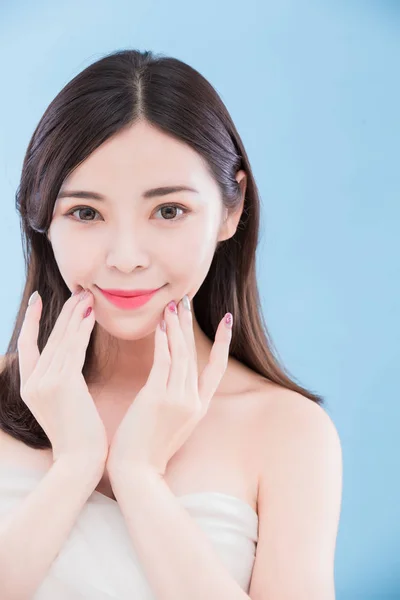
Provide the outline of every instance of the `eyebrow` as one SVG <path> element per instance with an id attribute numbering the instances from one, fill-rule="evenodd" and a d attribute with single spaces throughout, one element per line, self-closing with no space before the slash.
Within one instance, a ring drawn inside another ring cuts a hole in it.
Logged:
<path id="1" fill-rule="evenodd" d="M 187 191 L 199 194 L 198 190 L 187 186 L 177 185 L 179 186 L 167 186 L 149 189 L 142 194 L 143 199 L 148 199 L 161 196 L 165 196 L 173 193 Z M 79 191 L 71 190 L 63 190 L 57 195 L 57 199 L 72 197 L 83 199 L 90 199 L 99 201 L 103 201 L 107 200 L 106 196 L 96 192 L 77 190 Z"/>

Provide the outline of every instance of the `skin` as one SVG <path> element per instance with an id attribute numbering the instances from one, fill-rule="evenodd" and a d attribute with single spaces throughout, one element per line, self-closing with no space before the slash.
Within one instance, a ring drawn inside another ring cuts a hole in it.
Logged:
<path id="1" fill-rule="evenodd" d="M 117 496 L 142 563 L 149 557 L 146 568 L 148 578 L 171 597 L 190 597 L 205 584 L 230 598 L 234 596 L 208 546 L 202 546 L 198 531 L 177 504 L 176 496 L 205 490 L 222 492 L 247 502 L 259 515 L 257 553 L 249 592 L 251 598 L 295 598 L 299 600 L 334 600 L 334 552 L 340 512 L 342 477 L 342 460 L 339 436 L 331 420 L 323 409 L 299 394 L 264 381 L 261 393 L 232 394 L 227 402 L 218 402 L 213 418 L 199 422 L 185 452 L 178 451 L 168 463 L 167 486 L 143 478 L 127 487 L 128 475 L 116 483 Z M 118 424 L 121 408 L 128 405 L 145 384 L 153 362 L 155 329 L 166 305 L 173 299 L 178 304 L 185 293 L 192 299 L 207 275 L 217 243 L 234 235 L 242 212 L 246 183 L 244 171 L 235 176 L 242 189 L 242 204 L 234 215 L 225 212 L 217 187 L 201 159 L 190 147 L 141 122 L 103 144 L 64 181 L 62 189 L 92 190 L 107 195 L 107 202 L 71 199 L 56 203 L 49 236 L 62 277 L 71 291 L 79 285 L 93 291 L 96 322 L 94 336 L 97 367 L 107 387 L 109 402 L 100 412 L 106 427 L 112 434 Z M 146 306 L 131 312 L 122 311 L 109 304 L 94 285 L 133 288 L 166 286 Z M 154 186 L 185 184 L 198 188 L 199 195 L 182 193 L 146 201 L 141 198 L 142 192 Z M 32 461 L 39 453 L 10 438 L 7 443 L 0 434 L 1 456 L 15 459 L 19 449 L 19 463 Z M 199 373 L 207 363 L 212 344 L 201 331 L 193 312 L 193 328 Z M 168 224 L 157 207 L 174 202 L 187 206 L 193 212 Z M 81 223 L 65 215 L 71 207 L 88 206 L 99 212 L 92 215 L 96 222 Z M 105 474 L 97 490 L 110 496 L 112 492 Z M 152 560 L 155 549 L 170 562 L 162 569 L 163 561 Z M 27 538 L 25 526 L 13 536 Z M 104 359 L 110 341 L 111 360 L 107 363 Z M 171 585 L 191 586 L 191 590 L 181 588 L 171 591 Z M 237 393 L 239 376 L 231 388 Z M 51 453 L 45 449 L 46 456 L 51 466 Z M 186 552 L 187 559 L 182 571 L 182 557 Z M 199 578 L 199 564 L 206 565 Z M 71 470 L 69 466 L 67 483 L 69 488 Z M 149 402 L 142 402 L 142 407 L 148 409 Z M 30 524 L 38 520 L 25 517 Z M 141 406 L 138 402 L 133 409 L 139 411 Z M 174 581 L 168 573 L 178 574 Z"/>
<path id="2" fill-rule="evenodd" d="M 129 390 L 130 400 L 133 390 L 139 390 L 146 382 L 153 363 L 155 329 L 167 304 L 173 299 L 178 304 L 185 294 L 192 300 L 208 273 L 218 242 L 228 239 L 234 235 L 242 212 L 246 186 L 246 175 L 243 170 L 237 172 L 236 177 L 242 191 L 242 201 L 237 211 L 229 213 L 223 205 L 219 188 L 207 169 L 202 157 L 190 147 L 143 121 L 139 121 L 100 146 L 65 179 L 60 191 L 82 190 L 98 192 L 107 198 L 103 201 L 84 198 L 57 198 L 48 235 L 61 275 L 72 292 L 79 285 L 93 292 L 96 323 L 93 331 L 96 362 L 95 380 L 110 389 Z M 148 289 L 163 287 L 144 307 L 130 311 L 120 309 L 111 304 L 95 286 L 103 288 Z M 193 326 L 199 373 L 208 362 L 212 343 L 201 330 L 193 312 Z M 186 184 L 200 193 L 178 192 L 150 199 L 142 199 L 142 193 L 150 188 Z M 189 209 L 186 214 L 180 209 L 162 205 L 175 203 Z M 74 207 L 89 207 L 79 211 Z M 74 214 L 66 215 L 75 208 Z"/>

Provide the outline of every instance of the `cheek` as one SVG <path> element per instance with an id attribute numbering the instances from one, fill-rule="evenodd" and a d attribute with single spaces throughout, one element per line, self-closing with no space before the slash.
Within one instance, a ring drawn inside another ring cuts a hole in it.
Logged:
<path id="1" fill-rule="evenodd" d="M 171 239 L 170 243 L 163 249 L 162 255 L 162 259 L 164 263 L 165 271 L 170 273 L 172 277 L 177 278 L 181 277 L 187 279 L 189 276 L 191 279 L 200 277 L 204 278 L 208 271 L 214 255 L 216 242 L 215 233 L 212 231 L 208 232 L 198 226 L 196 229 L 191 228 L 190 232 L 182 238 L 176 239 Z"/>
<path id="2" fill-rule="evenodd" d="M 55 259 L 63 279 L 67 282 L 85 281 L 92 266 L 96 264 L 96 253 L 94 244 L 86 244 L 82 248 L 82 244 L 75 243 L 70 234 L 68 237 L 58 236 L 53 236 L 52 246 Z"/>

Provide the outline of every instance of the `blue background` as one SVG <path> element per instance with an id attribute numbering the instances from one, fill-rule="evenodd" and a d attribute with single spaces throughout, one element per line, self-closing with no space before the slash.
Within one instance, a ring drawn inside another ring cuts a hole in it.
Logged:
<path id="1" fill-rule="evenodd" d="M 14 199 L 26 147 L 35 127 L 50 101 L 73 76 L 106 53 L 125 48 L 149 49 L 179 58 L 200 71 L 218 91 L 229 110 L 248 151 L 262 199 L 262 229 L 258 257 L 258 277 L 266 320 L 282 360 L 300 382 L 327 398 L 326 409 L 335 423 L 342 442 L 344 467 L 342 511 L 336 550 L 335 576 L 337 600 L 400 598 L 400 408 L 398 384 L 399 341 L 400 119 L 400 2 L 380 0 L 316 2 L 295 0 L 261 1 L 203 0 L 196 4 L 185 1 L 78 1 L 16 1 L 0 5 L 1 107 L 0 172 L 1 215 L 0 232 L 1 282 L 0 354 L 6 350 L 24 281 L 23 257 Z"/>

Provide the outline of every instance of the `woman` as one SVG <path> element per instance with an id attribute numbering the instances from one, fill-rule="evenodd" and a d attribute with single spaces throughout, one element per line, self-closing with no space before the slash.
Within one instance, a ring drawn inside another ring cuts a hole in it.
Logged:
<path id="1" fill-rule="evenodd" d="M 261 205 L 246 151 L 225 106 L 211 85 L 195 70 L 179 60 L 127 49 L 104 57 L 80 72 L 52 101 L 35 130 L 26 153 L 17 199 L 24 235 L 27 278 L 12 337 L 4 357 L 0 385 L 0 505 L 1 509 L 0 568 L 3 598 L 68 599 L 238 599 L 334 600 L 334 554 L 341 502 L 341 448 L 336 428 L 322 406 L 322 399 L 294 382 L 277 360 L 261 314 L 255 264 Z"/>

